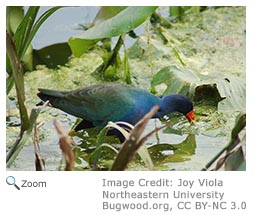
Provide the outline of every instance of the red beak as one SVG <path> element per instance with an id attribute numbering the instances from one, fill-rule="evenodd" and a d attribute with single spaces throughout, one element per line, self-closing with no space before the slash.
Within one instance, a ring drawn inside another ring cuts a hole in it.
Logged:
<path id="1" fill-rule="evenodd" d="M 190 112 L 185 115 L 188 120 L 190 123 L 195 119 L 194 110 L 195 109 L 191 110 Z"/>

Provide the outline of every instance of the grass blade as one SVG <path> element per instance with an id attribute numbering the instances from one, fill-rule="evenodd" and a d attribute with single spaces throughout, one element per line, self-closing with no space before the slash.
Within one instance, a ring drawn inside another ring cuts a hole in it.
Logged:
<path id="1" fill-rule="evenodd" d="M 58 7 L 53 7 L 45 12 L 45 13 L 42 14 L 36 22 L 33 27 L 30 31 L 27 38 L 26 39 L 24 44 L 22 48 L 23 48 L 21 55 L 21 57 L 22 59 L 25 54 L 28 47 L 32 41 L 33 38 L 42 24 L 47 20 L 49 16 L 50 16 L 56 11 L 61 8 L 63 7 L 61 6 L 56 6 Z"/>
<path id="2" fill-rule="evenodd" d="M 22 149 L 26 142 L 30 136 L 33 129 L 36 124 L 36 121 L 39 114 L 41 110 L 47 103 L 45 103 L 44 106 L 37 107 L 32 109 L 30 116 L 29 122 L 30 121 L 28 129 L 26 130 L 22 136 L 22 137 L 19 138 L 9 152 L 7 156 L 7 167 L 9 167 L 12 165 L 19 153 Z"/>
<path id="3" fill-rule="evenodd" d="M 66 162 L 65 171 L 70 171 L 74 170 L 75 160 L 76 153 L 75 152 L 76 145 L 74 141 L 73 140 L 63 128 L 57 120 L 55 120 L 54 123 L 54 125 L 58 134 L 59 138 L 59 144 L 63 154 Z"/>
<path id="4" fill-rule="evenodd" d="M 34 141 L 34 145 L 35 161 L 35 167 L 36 171 L 44 171 L 46 170 L 45 165 L 45 161 L 42 157 L 40 153 L 40 149 L 38 137 L 37 132 L 38 128 L 35 124 L 34 129 L 34 133 L 33 137 Z"/>
<path id="5" fill-rule="evenodd" d="M 131 132 L 129 139 L 126 140 L 120 150 L 111 168 L 112 171 L 120 171 L 126 169 L 126 168 L 128 164 L 129 163 L 140 148 L 144 142 L 145 141 L 140 141 L 141 137 L 142 134 L 150 118 L 158 111 L 159 107 L 160 106 L 154 106 L 151 111 L 147 114 L 139 121 Z"/>
<path id="6" fill-rule="evenodd" d="M 16 47 L 19 58 L 20 59 L 22 60 L 28 46 L 26 47 L 26 46 L 27 41 L 30 34 L 36 18 L 38 12 L 40 7 L 38 6 L 34 7 L 29 7 L 27 12 L 25 15 L 25 16 L 20 24 L 17 29 L 14 35 L 13 39 L 15 42 Z M 26 48 L 25 50 L 25 46 Z"/>
<path id="7" fill-rule="evenodd" d="M 21 121 L 21 134 L 29 127 L 29 123 L 27 110 L 25 104 L 25 96 L 23 76 L 22 66 L 20 60 L 19 60 L 15 45 L 10 35 L 6 32 L 6 48 L 7 54 L 10 60 L 11 67 L 12 67 L 14 82 L 15 82 L 16 92 L 19 108 L 20 115 Z"/>

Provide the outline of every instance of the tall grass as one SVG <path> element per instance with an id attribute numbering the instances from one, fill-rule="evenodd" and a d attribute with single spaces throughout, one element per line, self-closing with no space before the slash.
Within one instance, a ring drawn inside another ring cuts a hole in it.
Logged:
<path id="1" fill-rule="evenodd" d="M 18 26 L 16 32 L 14 33 L 6 31 L 6 52 L 7 56 L 6 69 L 8 76 L 6 80 L 6 90 L 7 96 L 15 84 L 17 100 L 18 100 L 18 106 L 21 123 L 19 135 L 18 139 L 15 142 L 6 157 L 7 166 L 10 167 L 20 151 L 22 147 L 27 140 L 32 131 L 34 125 L 35 125 L 37 116 L 38 116 L 41 108 L 36 108 L 31 111 L 30 115 L 25 103 L 25 95 L 24 76 L 25 70 L 23 65 L 24 57 L 34 37 L 41 26 L 54 12 L 62 7 L 53 7 L 44 13 L 37 19 L 36 18 L 40 7 L 36 6 L 33 6 L 28 8 L 28 9 L 22 20 Z M 7 17 L 10 17 L 11 15 L 15 16 L 15 14 L 7 14 Z"/>

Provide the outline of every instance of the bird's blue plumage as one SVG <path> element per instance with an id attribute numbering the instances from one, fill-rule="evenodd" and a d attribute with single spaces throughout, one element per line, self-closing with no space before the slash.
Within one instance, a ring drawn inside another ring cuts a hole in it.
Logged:
<path id="1" fill-rule="evenodd" d="M 134 125 L 147 113 L 150 111 L 153 106 L 158 105 L 161 107 L 154 117 L 162 117 L 169 113 L 177 111 L 182 113 L 185 115 L 194 109 L 191 100 L 185 96 L 172 94 L 161 98 L 154 95 L 144 90 L 129 86 L 117 83 L 106 83 L 104 84 L 90 86 L 71 91 L 57 91 L 45 89 L 39 89 L 38 96 L 44 101 L 50 100 L 48 101 L 53 107 L 58 108 L 70 114 L 83 119 L 84 121 L 82 126 L 85 128 L 94 126 L 97 127 L 104 127 L 108 121 L 123 121 L 128 122 Z"/>

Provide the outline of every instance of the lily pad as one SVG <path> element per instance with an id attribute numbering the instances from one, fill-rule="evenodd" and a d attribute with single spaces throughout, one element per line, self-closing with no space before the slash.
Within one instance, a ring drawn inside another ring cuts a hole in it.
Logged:
<path id="1" fill-rule="evenodd" d="M 188 160 L 190 160 L 190 157 L 195 154 L 196 144 L 195 135 L 191 134 L 187 136 L 185 140 L 180 143 L 176 144 L 157 144 L 150 147 L 149 148 L 149 152 L 150 152 L 153 159 L 160 163 L 166 163 L 170 162 L 171 163 L 178 162 L 182 162 Z"/>
<path id="2" fill-rule="evenodd" d="M 182 67 L 176 66 L 170 66 L 164 68 L 157 73 L 153 78 L 151 83 L 152 87 L 154 87 L 162 83 L 166 84 L 167 88 L 164 92 L 164 95 L 172 93 L 186 94 L 193 98 L 196 98 L 196 100 L 204 99 L 211 99 L 219 103 L 218 107 L 220 111 L 227 110 L 237 110 L 235 111 L 245 110 L 245 82 L 244 78 L 236 76 L 231 74 L 227 74 L 216 72 L 212 72 L 200 73 L 192 71 Z M 206 96 L 210 94 L 210 98 Z M 202 97 L 202 93 L 204 94 Z"/>
<path id="3" fill-rule="evenodd" d="M 49 68 L 55 68 L 60 65 L 65 65 L 67 62 L 72 53 L 71 52 L 69 45 L 66 43 L 57 43 L 59 44 L 54 44 L 43 48 L 38 50 L 34 50 L 34 64 L 37 65 L 45 65 Z"/>
<path id="4" fill-rule="evenodd" d="M 111 18 L 119 13 L 123 10 L 127 8 L 127 6 L 102 6 L 98 12 L 92 24 L 92 26 L 93 26 L 100 23 L 105 21 L 106 20 Z"/>
<path id="5" fill-rule="evenodd" d="M 85 52 L 91 48 L 100 40 L 106 38 L 111 38 L 128 32 L 134 29 L 141 24 L 155 11 L 157 7 L 153 6 L 149 7 L 138 7 L 132 6 L 134 7 L 128 7 L 124 10 L 120 10 L 116 7 L 118 13 L 114 16 L 110 18 L 100 22 L 91 28 L 80 35 L 76 37 L 71 37 L 68 42 L 74 55 L 77 57 L 79 57 Z M 132 15 L 135 14 L 135 16 Z"/>

